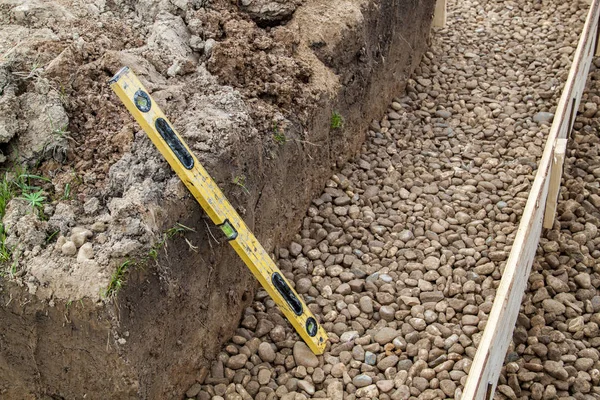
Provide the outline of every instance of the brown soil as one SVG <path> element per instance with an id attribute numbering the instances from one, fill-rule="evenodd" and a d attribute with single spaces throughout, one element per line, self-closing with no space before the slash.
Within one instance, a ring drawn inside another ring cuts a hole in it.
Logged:
<path id="1" fill-rule="evenodd" d="M 0 394 L 2 398 L 176 398 L 193 380 L 202 380 L 206 368 L 235 328 L 244 307 L 252 298 L 256 282 L 208 220 L 108 87 L 107 81 L 123 64 L 132 67 L 266 248 L 274 253 L 296 232 L 307 205 L 333 171 L 355 153 L 364 139 L 364 129 L 370 121 L 380 115 L 392 97 L 399 94 L 424 50 L 434 2 L 355 1 L 305 1 L 292 15 L 286 2 L 278 14 L 260 14 L 254 9 L 239 9 L 233 1 L 207 1 L 80 2 L 0 1 L 0 110 L 17 110 L 0 115 L 0 148 L 10 161 L 5 166 L 23 162 L 52 180 L 43 187 L 49 200 L 42 219 L 27 213 L 16 203 L 7 209 L 7 242 L 21 247 L 11 265 L 16 268 L 0 282 L 0 336 Z M 127 259 L 139 261 L 176 221 L 196 230 L 168 241 L 158 260 L 130 270 L 125 287 L 111 300 L 101 296 L 116 266 Z M 73 238 L 75 226 L 89 229 L 94 256 L 90 260 L 64 254 L 60 246 Z M 333 110 L 344 116 L 344 129 L 329 128 Z M 55 121 L 66 119 L 69 124 L 56 135 Z M 233 184 L 234 177 L 243 178 L 245 187 Z M 57 231 L 48 244 L 42 239 Z M 27 138 L 34 131 L 37 142 Z"/>

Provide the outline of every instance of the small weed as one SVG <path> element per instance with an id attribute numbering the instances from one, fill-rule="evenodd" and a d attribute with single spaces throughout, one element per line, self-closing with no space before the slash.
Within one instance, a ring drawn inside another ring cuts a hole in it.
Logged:
<path id="1" fill-rule="evenodd" d="M 278 132 L 276 132 L 273 137 L 276 143 L 280 145 L 282 145 L 286 143 L 287 141 L 287 139 L 284 133 Z"/>
<path id="2" fill-rule="evenodd" d="M 236 185 L 240 187 L 249 195 L 250 195 L 250 193 L 247 188 L 246 185 L 246 177 L 243 175 L 238 175 L 233 178 L 232 182 Z"/>
<path id="3" fill-rule="evenodd" d="M 179 223 L 176 223 L 173 227 L 168 229 L 165 233 L 167 239 L 171 239 L 172 238 L 176 235 L 188 231 L 194 232 L 194 229 L 191 228 Z"/>
<path id="4" fill-rule="evenodd" d="M 108 286 L 103 294 L 105 298 L 110 298 L 114 297 L 125 284 L 125 276 L 129 269 L 132 264 L 133 264 L 131 260 L 127 260 L 120 265 L 113 274 L 110 281 Z"/>
<path id="5" fill-rule="evenodd" d="M 8 270 L 8 274 L 10 278 L 10 279 L 14 279 L 16 276 L 17 272 L 17 268 L 19 264 L 19 260 L 20 258 L 21 252 L 18 247 L 12 250 L 10 258 L 12 258 L 12 262 Z"/>
<path id="6" fill-rule="evenodd" d="M 40 190 L 39 191 L 27 193 L 23 193 L 22 197 L 18 197 L 21 199 L 27 201 L 32 209 L 36 210 L 41 211 L 45 200 L 46 200 L 46 197 L 42 195 L 44 191 Z"/>
<path id="7" fill-rule="evenodd" d="M 338 129 L 342 127 L 344 122 L 343 118 L 337 111 L 333 111 L 331 118 L 331 122 L 330 125 L 331 129 Z"/>
<path id="8" fill-rule="evenodd" d="M 11 255 L 10 249 L 8 248 L 4 242 L 6 239 L 6 235 L 2 234 L 2 236 L 0 239 L 3 243 L 0 243 L 0 263 L 5 263 L 9 261 L 10 261 Z"/>
<path id="9" fill-rule="evenodd" d="M 273 132 L 273 138 L 277 144 L 281 145 L 285 144 L 288 140 L 284 133 L 278 126 L 277 122 L 274 123 Z"/>
<path id="10" fill-rule="evenodd" d="M 114 298 L 121 288 L 125 286 L 126 275 L 132 267 L 143 269 L 147 262 L 151 259 L 156 261 L 158 257 L 160 248 L 165 248 L 166 252 L 167 241 L 178 235 L 183 235 L 184 232 L 193 231 L 195 230 L 182 224 L 176 223 L 173 227 L 166 230 L 163 234 L 161 240 L 155 243 L 149 251 L 148 254 L 137 261 L 127 260 L 118 267 L 113 274 L 107 288 L 102 292 L 102 296 L 109 299 Z"/>
<path id="11" fill-rule="evenodd" d="M 176 223 L 174 226 L 168 229 L 164 232 L 162 237 L 159 241 L 155 243 L 149 251 L 146 257 L 141 260 L 143 264 L 149 260 L 147 259 L 157 260 L 159 253 L 158 253 L 161 248 L 166 248 L 167 244 L 167 241 L 171 239 L 177 235 L 182 235 L 186 232 L 194 232 L 195 230 L 180 223 Z"/>
<path id="12" fill-rule="evenodd" d="M 46 238 L 46 243 L 50 243 L 57 235 L 60 231 L 61 230 L 56 230 L 49 234 Z"/>
<path id="13" fill-rule="evenodd" d="M 73 167 L 71 174 L 72 174 L 72 177 L 76 185 L 80 185 L 83 184 L 83 180 L 82 176 L 77 173 Z"/>
<path id="14" fill-rule="evenodd" d="M 61 83 L 60 84 L 59 97 L 62 105 L 66 107 L 67 105 L 68 107 L 68 97 L 67 95 L 65 86 Z"/>
<path id="15" fill-rule="evenodd" d="M 62 200 L 69 200 L 71 195 L 71 187 L 70 183 L 66 183 L 65 185 L 64 192 L 62 198 Z"/>
<path id="16" fill-rule="evenodd" d="M 34 78 L 40 78 L 41 76 L 41 69 L 43 65 L 39 60 L 36 60 L 32 65 L 29 71 L 21 71 L 13 72 L 13 75 L 17 76 L 25 80 L 27 79 Z"/>
<path id="17" fill-rule="evenodd" d="M 6 207 L 9 201 L 14 197 L 16 190 L 13 183 L 7 178 L 5 173 L 5 176 L 0 183 L 0 216 L 3 217 L 5 213 Z"/>
<path id="18" fill-rule="evenodd" d="M 52 118 L 48 113 L 47 115 L 50 122 L 51 133 L 56 136 L 60 139 L 73 140 L 68 129 L 68 125 L 57 126 L 52 119 Z"/>
<path id="19" fill-rule="evenodd" d="M 70 200 L 74 199 L 77 192 L 77 188 L 83 184 L 83 180 L 81 176 L 73 168 L 70 173 L 70 178 L 69 182 L 65 183 L 61 196 L 57 192 L 53 200 Z"/>
<path id="20" fill-rule="evenodd" d="M 71 136 L 70 137 L 70 133 L 67 129 L 67 126 L 63 126 L 63 127 L 56 128 L 52 130 L 52 134 L 56 135 L 58 138 L 63 139 L 73 140 Z"/>
<path id="21" fill-rule="evenodd" d="M 6 237 L 5 233 L 3 231 L 3 225 L 2 228 L 2 232 L 0 235 L 0 263 L 5 263 L 11 260 L 11 252 L 9 248 L 7 247 L 5 243 Z"/>
<path id="22" fill-rule="evenodd" d="M 152 260 L 156 260 L 158 257 L 158 251 L 156 247 L 152 247 L 149 252 L 148 255 Z"/>
<path id="23" fill-rule="evenodd" d="M 14 279 L 16 275 L 17 271 L 17 268 L 18 262 L 16 259 L 11 265 L 9 272 L 9 275 L 11 279 Z"/>
<path id="24" fill-rule="evenodd" d="M 28 202 L 32 209 L 38 212 L 39 217 L 43 217 L 42 208 L 46 199 L 40 186 L 34 185 L 35 181 L 42 181 L 51 182 L 48 178 L 28 173 L 24 167 L 18 165 L 9 171 L 4 171 L 4 174 L 0 176 L 0 263 L 6 263 L 18 256 L 15 252 L 6 245 L 6 233 L 3 225 L 1 222 L 6 212 L 6 208 L 11 199 L 17 197 Z M 11 266 L 11 270 L 15 269 L 18 261 Z"/>
<path id="25" fill-rule="evenodd" d="M 50 126 L 51 132 L 53 137 L 48 139 L 44 146 L 44 154 L 51 154 L 54 159 L 62 163 L 66 158 L 66 154 L 68 149 L 68 141 L 76 142 L 72 137 L 67 125 L 57 126 L 53 121 L 50 115 L 47 116 L 50 121 Z"/>

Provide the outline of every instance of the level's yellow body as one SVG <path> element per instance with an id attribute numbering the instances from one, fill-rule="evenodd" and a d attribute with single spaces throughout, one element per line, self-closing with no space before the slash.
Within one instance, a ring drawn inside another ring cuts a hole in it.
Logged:
<path id="1" fill-rule="evenodd" d="M 311 312 L 298 295 L 291 287 L 281 272 L 209 175 L 193 154 L 132 71 L 125 67 L 112 78 L 110 82 L 112 88 L 195 198 L 214 223 L 220 227 L 228 238 L 231 245 L 314 353 L 323 354 L 327 341 L 327 333 L 316 321 Z"/>

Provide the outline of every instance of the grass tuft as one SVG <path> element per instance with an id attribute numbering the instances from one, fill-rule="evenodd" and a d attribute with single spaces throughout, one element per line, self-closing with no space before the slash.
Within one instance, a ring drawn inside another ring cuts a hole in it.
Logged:
<path id="1" fill-rule="evenodd" d="M 277 123 L 275 121 L 273 128 L 273 138 L 276 143 L 280 145 L 284 145 L 288 140 L 284 133 L 279 127 Z"/>
<path id="2" fill-rule="evenodd" d="M 108 286 L 103 295 L 107 298 L 113 298 L 125 284 L 125 276 L 129 269 L 132 264 L 133 264 L 131 260 L 126 260 L 116 269 L 112 276 Z"/>
<path id="3" fill-rule="evenodd" d="M 330 125 L 331 129 L 338 129 L 342 127 L 344 122 L 343 118 L 337 111 L 333 111 L 331 118 L 331 122 Z"/>
<path id="4" fill-rule="evenodd" d="M 124 287 L 126 283 L 126 276 L 129 270 L 133 267 L 144 267 L 149 260 L 157 260 L 159 253 L 159 249 L 164 248 L 166 252 L 167 241 L 178 235 L 182 236 L 186 232 L 194 231 L 195 230 L 180 223 L 176 223 L 174 226 L 166 230 L 163 234 L 161 240 L 154 244 L 147 254 L 137 261 L 134 261 L 129 259 L 122 263 L 115 271 L 111 277 L 109 284 L 102 294 L 103 298 L 111 299 L 115 297 L 122 287 Z"/>
<path id="5" fill-rule="evenodd" d="M 11 261 L 13 257 L 13 251 L 6 244 L 6 231 L 2 220 L 5 216 L 8 203 L 14 198 L 19 198 L 28 202 L 29 205 L 41 216 L 44 203 L 46 198 L 43 194 L 42 188 L 36 185 L 36 181 L 42 181 L 51 182 L 48 178 L 28 173 L 24 166 L 17 165 L 12 170 L 4 172 L 0 179 L 0 263 L 5 264 Z M 7 269 L 10 276 L 14 275 L 17 263 L 13 262 Z"/>
<path id="6" fill-rule="evenodd" d="M 232 182 L 236 185 L 242 188 L 246 193 L 246 194 L 250 195 L 250 193 L 246 186 L 246 179 L 245 175 L 238 175 L 233 178 Z"/>

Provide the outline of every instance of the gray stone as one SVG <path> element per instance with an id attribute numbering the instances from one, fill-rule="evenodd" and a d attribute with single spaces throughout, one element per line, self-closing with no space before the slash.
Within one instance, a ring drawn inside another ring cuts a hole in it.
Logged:
<path id="1" fill-rule="evenodd" d="M 470 90 L 476 89 L 478 87 L 478 83 L 477 80 L 470 80 L 466 82 L 465 87 Z"/>
<path id="2" fill-rule="evenodd" d="M 302 253 L 302 246 L 299 244 L 295 242 L 291 242 L 289 247 L 289 251 L 291 256 L 296 257 Z"/>
<path id="3" fill-rule="evenodd" d="M 533 121 L 537 122 L 538 123 L 552 123 L 554 117 L 554 113 L 544 112 L 537 112 L 533 117 Z"/>
<path id="4" fill-rule="evenodd" d="M 446 396 L 450 397 L 454 397 L 454 396 L 456 389 L 456 383 L 453 381 L 449 379 L 445 379 L 440 381 L 440 388 L 444 393 Z"/>
<path id="5" fill-rule="evenodd" d="M 375 342 L 379 343 L 381 345 L 385 345 L 383 344 L 390 343 L 397 335 L 398 337 L 398 331 L 394 329 L 388 327 L 384 327 L 377 332 L 375 333 L 374 338 Z"/>
<path id="6" fill-rule="evenodd" d="M 380 307 L 379 312 L 380 318 L 386 321 L 393 321 L 395 317 L 395 311 L 393 307 L 389 306 L 384 306 Z"/>
<path id="7" fill-rule="evenodd" d="M 382 359 L 377 365 L 380 371 L 385 371 L 387 368 L 396 366 L 399 360 L 398 356 L 394 355 L 390 355 Z"/>
<path id="8" fill-rule="evenodd" d="M 197 383 L 196 383 L 190 387 L 186 392 L 186 396 L 189 398 L 192 398 L 196 396 L 200 393 L 201 389 L 201 385 Z"/>
<path id="9" fill-rule="evenodd" d="M 360 375 L 356 375 L 352 380 L 352 383 L 358 388 L 364 387 L 369 385 L 372 383 L 372 379 L 369 375 L 363 374 L 358 374 Z"/>
<path id="10" fill-rule="evenodd" d="M 237 355 L 232 356 L 227 360 L 226 365 L 226 366 L 231 369 L 236 370 L 244 367 L 248 359 L 247 355 L 243 354 L 239 354 Z"/>
<path id="11" fill-rule="evenodd" d="M 437 110 L 435 113 L 435 115 L 441 118 L 442 118 L 446 119 L 451 117 L 452 115 L 452 113 L 450 111 L 446 110 Z"/>
<path id="12" fill-rule="evenodd" d="M 377 388 L 382 392 L 386 393 L 390 391 L 394 388 L 394 381 L 392 380 L 380 380 L 376 382 L 376 384 Z"/>
<path id="13" fill-rule="evenodd" d="M 488 275 L 493 273 L 495 269 L 496 268 L 494 263 L 490 262 L 478 266 L 474 268 L 474 272 L 480 275 Z"/>
<path id="14" fill-rule="evenodd" d="M 90 260 L 94 258 L 94 256 L 93 247 L 91 243 L 84 243 L 80 248 L 77 255 L 77 261 L 80 262 L 85 262 L 86 260 Z"/>
<path id="15" fill-rule="evenodd" d="M 268 369 L 264 369 L 264 368 L 258 371 L 258 382 L 262 385 L 267 385 L 269 382 L 271 378 L 271 373 Z"/>
<path id="16" fill-rule="evenodd" d="M 271 332 L 275 327 L 273 323 L 270 320 L 266 318 L 261 318 L 260 321 L 259 319 L 255 328 L 255 337 L 259 338 Z"/>
<path id="17" fill-rule="evenodd" d="M 544 361 L 544 371 L 553 377 L 559 380 L 565 380 L 568 378 L 569 374 L 561 364 L 560 362 L 550 360 Z"/>
<path id="18" fill-rule="evenodd" d="M 335 381 L 331 381 L 327 387 L 327 396 L 332 400 L 343 400 L 344 391 L 342 382 L 337 380 L 333 380 Z"/>
<path id="19" fill-rule="evenodd" d="M 275 352 L 269 343 L 265 342 L 261 342 L 258 349 L 258 354 L 261 359 L 266 362 L 272 362 L 274 361 L 276 356 Z"/>
<path id="20" fill-rule="evenodd" d="M 314 368 L 319 365 L 319 361 L 317 357 L 309 348 L 305 343 L 301 341 L 297 341 L 294 345 L 293 350 L 293 354 L 296 365 L 300 365 L 306 367 L 310 367 Z"/>
<path id="21" fill-rule="evenodd" d="M 567 292 L 571 291 L 567 283 L 560 279 L 552 275 L 548 275 L 547 280 L 548 285 L 554 289 L 557 293 Z"/>
<path id="22" fill-rule="evenodd" d="M 82 246 L 83 244 L 87 242 L 87 240 L 93 236 L 93 233 L 89 230 L 84 228 L 78 227 L 74 227 L 72 231 L 70 239 L 78 248 Z"/>
<path id="23" fill-rule="evenodd" d="M 65 255 L 70 256 L 77 254 L 77 248 L 74 242 L 70 241 L 66 241 L 62 246 L 61 248 L 61 252 Z"/>
<path id="24" fill-rule="evenodd" d="M 308 293 L 309 290 L 312 285 L 312 283 L 310 279 L 306 278 L 300 278 L 296 283 L 295 289 L 297 293 L 302 294 Z"/>
<path id="25" fill-rule="evenodd" d="M 573 278 L 574 282 L 580 287 L 586 289 L 588 289 L 592 287 L 591 279 L 589 274 L 585 273 L 580 273 Z"/>
<path id="26" fill-rule="evenodd" d="M 366 296 L 364 296 L 360 298 L 359 303 L 360 309 L 364 312 L 368 314 L 370 314 L 373 312 L 373 308 L 372 299 Z"/>
<path id="27" fill-rule="evenodd" d="M 419 296 L 421 303 L 425 303 L 436 302 L 436 303 L 444 299 L 444 295 L 442 292 L 438 291 L 432 291 L 430 292 L 422 292 Z"/>
<path id="28" fill-rule="evenodd" d="M 428 271 L 432 270 L 436 270 L 438 269 L 440 265 L 440 261 L 438 258 L 429 256 L 431 257 L 428 257 L 423 260 L 423 264 Z"/>
<path id="29" fill-rule="evenodd" d="M 349 342 L 359 337 L 359 335 L 357 331 L 346 331 L 348 332 L 344 332 L 340 337 L 340 341 L 343 343 L 344 342 Z"/>
<path id="30" fill-rule="evenodd" d="M 379 395 L 379 391 L 376 385 L 368 385 L 370 386 L 363 387 L 357 390 L 356 394 L 358 398 L 376 399 Z"/>
<path id="31" fill-rule="evenodd" d="M 324 381 L 325 377 L 325 375 L 323 369 L 319 367 L 316 367 L 312 375 L 312 377 L 313 383 L 318 384 L 322 383 Z"/>
<path id="32" fill-rule="evenodd" d="M 286 337 L 285 329 L 280 325 L 276 325 L 269 333 L 269 337 L 270 337 L 272 341 L 276 343 L 284 341 Z"/>
<path id="33" fill-rule="evenodd" d="M 303 380 L 299 380 L 297 384 L 298 384 L 298 388 L 304 391 L 310 395 L 313 395 L 315 392 L 315 387 L 310 382 Z"/>
<path id="34" fill-rule="evenodd" d="M 542 305 L 543 309 L 547 312 L 556 314 L 560 315 L 563 314 L 566 310 L 566 308 L 563 304 L 556 300 L 552 299 L 547 299 L 543 300 Z"/>
<path id="35" fill-rule="evenodd" d="M 365 359 L 364 361 L 366 364 L 374 366 L 376 363 L 377 358 L 375 354 L 369 351 L 365 351 Z"/>
<path id="36" fill-rule="evenodd" d="M 413 365 L 413 361 L 409 359 L 399 360 L 397 367 L 399 372 L 400 371 L 409 371 L 410 369 Z"/>

